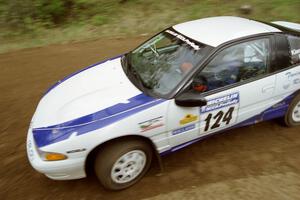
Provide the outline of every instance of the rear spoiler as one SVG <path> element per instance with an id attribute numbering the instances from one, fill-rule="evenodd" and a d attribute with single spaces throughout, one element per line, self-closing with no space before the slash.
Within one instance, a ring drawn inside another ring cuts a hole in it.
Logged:
<path id="1" fill-rule="evenodd" d="M 300 32 L 300 24 L 296 23 L 289 22 L 283 21 L 273 21 L 275 22 L 271 22 L 271 23 L 282 26 L 286 28 L 294 30 Z"/>

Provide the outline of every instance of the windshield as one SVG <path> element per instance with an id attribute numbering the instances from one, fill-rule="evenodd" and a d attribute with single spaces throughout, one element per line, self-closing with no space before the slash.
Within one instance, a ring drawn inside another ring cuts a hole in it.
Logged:
<path id="1" fill-rule="evenodd" d="M 127 67 L 126 71 L 133 76 L 140 82 L 140 87 L 143 91 L 147 90 L 158 96 L 164 96 L 174 90 L 179 84 L 189 73 L 209 52 L 203 50 L 206 46 L 200 43 L 198 43 L 172 30 L 167 30 L 157 35 L 133 51 L 126 55 L 126 63 Z"/>

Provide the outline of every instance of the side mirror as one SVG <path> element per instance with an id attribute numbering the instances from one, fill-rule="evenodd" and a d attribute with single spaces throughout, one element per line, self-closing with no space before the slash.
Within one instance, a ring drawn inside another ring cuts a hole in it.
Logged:
<path id="1" fill-rule="evenodd" d="M 176 105 L 184 107 L 199 107 L 207 105 L 207 100 L 205 98 L 198 94 L 192 93 L 182 93 L 184 94 L 180 94 L 177 98 L 176 96 L 175 101 Z"/>

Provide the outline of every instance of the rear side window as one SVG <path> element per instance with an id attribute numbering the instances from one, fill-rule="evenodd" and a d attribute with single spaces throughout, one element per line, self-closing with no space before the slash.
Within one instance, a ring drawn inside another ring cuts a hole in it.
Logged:
<path id="1" fill-rule="evenodd" d="M 279 71 L 286 68 L 291 66 L 291 62 L 290 49 L 287 37 L 285 36 L 287 35 L 280 34 L 276 34 L 275 37 L 275 42 L 276 46 L 273 56 L 274 56 L 272 60 L 271 69 L 270 71 L 273 72 Z"/>
<path id="2" fill-rule="evenodd" d="M 288 38 L 288 40 L 290 48 L 291 60 L 291 64 L 295 65 L 296 64 L 300 64 L 300 37 L 290 35 L 286 38 Z"/>

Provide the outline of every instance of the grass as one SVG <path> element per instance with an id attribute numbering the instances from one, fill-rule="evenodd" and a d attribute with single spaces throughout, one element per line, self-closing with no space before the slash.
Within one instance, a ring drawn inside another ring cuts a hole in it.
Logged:
<path id="1" fill-rule="evenodd" d="M 104 4 L 98 14 L 91 17 L 83 16 L 82 19 L 70 20 L 66 23 L 57 27 L 45 28 L 34 23 L 30 31 L 20 33 L 0 29 L 0 52 L 5 52 L 25 48 L 43 46 L 51 44 L 65 43 L 77 41 L 81 41 L 100 38 L 129 37 L 143 34 L 150 35 L 165 28 L 181 22 L 212 16 L 228 15 L 241 16 L 265 21 L 284 20 L 300 23 L 300 0 L 271 0 L 267 1 L 249 0 L 246 2 L 239 0 L 175 0 L 171 1 L 167 0 L 129 0 L 122 4 L 118 3 Z M 239 11 L 240 5 L 248 4 L 252 6 L 253 10 L 249 15 L 242 15 Z M 96 4 L 98 0 L 93 0 Z"/>

